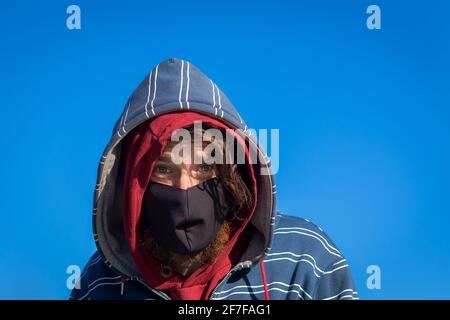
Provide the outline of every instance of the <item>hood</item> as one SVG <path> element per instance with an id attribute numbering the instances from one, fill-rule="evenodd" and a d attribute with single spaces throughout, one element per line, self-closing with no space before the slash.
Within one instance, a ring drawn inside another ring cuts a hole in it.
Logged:
<path id="1" fill-rule="evenodd" d="M 270 162 L 265 152 L 251 133 L 246 124 L 229 100 L 216 84 L 194 65 L 186 60 L 171 58 L 160 63 L 153 68 L 130 96 L 120 117 L 115 125 L 110 139 L 99 162 L 93 209 L 93 229 L 96 246 L 108 266 L 115 271 L 127 277 L 144 280 L 140 270 L 136 264 L 129 246 L 122 214 L 124 206 L 123 192 L 124 176 L 123 142 L 128 133 L 145 122 L 169 113 L 189 111 L 216 119 L 230 128 L 241 130 L 249 142 L 249 148 L 253 148 L 258 155 L 258 160 L 255 165 L 254 174 L 256 183 L 257 201 L 250 222 L 255 230 L 244 251 L 233 268 L 249 267 L 261 261 L 270 249 L 273 236 L 273 224 L 275 217 L 275 183 L 270 168 Z"/>

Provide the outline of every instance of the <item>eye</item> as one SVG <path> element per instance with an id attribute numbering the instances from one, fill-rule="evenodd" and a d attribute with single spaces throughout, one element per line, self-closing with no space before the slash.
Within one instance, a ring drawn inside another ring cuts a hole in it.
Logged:
<path id="1" fill-rule="evenodd" d="M 170 168 L 164 165 L 157 165 L 155 169 L 155 172 L 158 174 L 168 174 L 172 172 Z"/>
<path id="2" fill-rule="evenodd" d="M 210 173 L 212 171 L 212 167 L 211 165 L 203 164 L 201 166 L 200 164 L 198 171 L 201 173 Z"/>

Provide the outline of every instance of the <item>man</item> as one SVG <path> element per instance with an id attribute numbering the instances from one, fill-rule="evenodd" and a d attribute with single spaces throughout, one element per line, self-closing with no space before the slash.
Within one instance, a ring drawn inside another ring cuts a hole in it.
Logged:
<path id="1" fill-rule="evenodd" d="M 268 159 L 263 149 L 249 132 L 245 122 L 218 86 L 189 61 L 172 58 L 158 64 L 134 91 L 113 130 L 113 135 L 104 152 L 99 165 L 93 212 L 94 237 L 98 250 L 87 263 L 80 277 L 79 289 L 73 289 L 70 299 L 232 299 L 245 300 L 272 299 L 295 300 L 326 299 L 357 299 L 353 280 L 346 260 L 327 235 L 318 227 L 305 219 L 280 213 L 275 208 L 276 188 Z M 241 152 L 231 152 L 223 143 L 209 135 L 203 139 L 210 129 L 234 138 L 233 149 Z M 244 163 L 235 161 L 237 153 L 243 155 Z M 173 139 L 184 129 L 185 139 Z M 200 144 L 192 142 L 198 135 L 203 136 Z M 252 154 L 258 154 L 257 162 L 252 161 Z M 208 161 L 208 157 L 223 160 L 216 162 Z M 191 161 L 197 155 L 202 161 Z M 214 152 L 210 152 L 209 144 L 213 145 Z"/>

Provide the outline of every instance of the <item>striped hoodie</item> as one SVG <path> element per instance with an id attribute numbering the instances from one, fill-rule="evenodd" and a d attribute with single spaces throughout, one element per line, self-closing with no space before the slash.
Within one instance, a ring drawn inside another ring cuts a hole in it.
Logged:
<path id="1" fill-rule="evenodd" d="M 257 199 L 256 207 L 249 223 L 254 230 L 248 244 L 237 262 L 217 285 L 208 298 L 212 300 L 258 300 L 262 299 L 291 300 L 331 299 L 352 300 L 358 298 L 348 263 L 337 247 L 321 228 L 305 219 L 279 212 L 276 208 L 276 187 L 270 165 L 270 160 L 238 112 L 218 86 L 193 64 L 185 60 L 171 58 L 160 63 L 153 68 L 130 96 L 120 117 L 113 128 L 112 136 L 105 149 L 99 162 L 93 209 L 93 232 L 97 250 L 88 261 L 82 272 L 77 285 L 71 292 L 70 299 L 80 300 L 95 299 L 127 299 L 168 300 L 172 299 L 167 293 L 156 289 L 146 282 L 134 261 L 125 237 L 122 216 L 122 193 L 123 177 L 121 163 L 121 154 L 124 137 L 132 130 L 146 121 L 167 113 L 189 111 L 203 114 L 216 119 L 230 127 L 242 130 L 258 154 L 258 169 L 254 173 L 256 181 Z"/>

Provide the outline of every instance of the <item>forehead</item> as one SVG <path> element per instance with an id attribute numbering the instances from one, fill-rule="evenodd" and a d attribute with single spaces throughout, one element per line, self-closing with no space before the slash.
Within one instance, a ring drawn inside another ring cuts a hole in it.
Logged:
<path id="1" fill-rule="evenodd" d="M 195 151 L 204 151 L 205 147 L 212 143 L 209 141 L 205 141 L 194 143 L 194 141 L 173 141 L 169 140 L 165 146 L 162 153 L 166 153 L 170 152 L 175 149 L 175 151 L 178 149 L 183 149 Z"/>
<path id="2" fill-rule="evenodd" d="M 196 156 L 202 159 L 209 158 L 207 157 L 212 156 L 204 149 L 212 142 L 204 141 L 201 143 L 196 143 L 189 141 L 169 141 L 164 148 L 158 160 L 166 162 L 174 162 L 173 157 L 178 157 L 182 158 L 182 163 L 191 163 Z M 176 162 L 180 161 L 175 161 Z"/>

